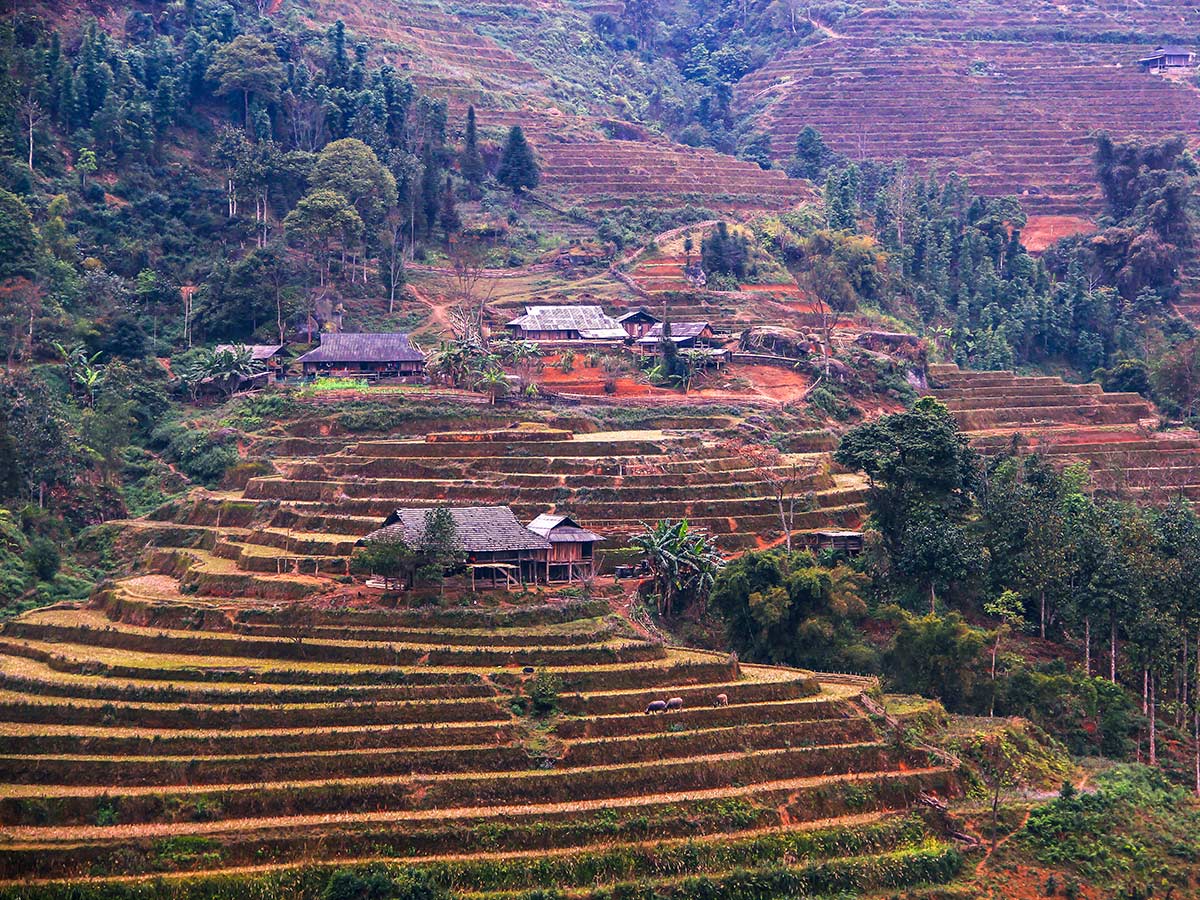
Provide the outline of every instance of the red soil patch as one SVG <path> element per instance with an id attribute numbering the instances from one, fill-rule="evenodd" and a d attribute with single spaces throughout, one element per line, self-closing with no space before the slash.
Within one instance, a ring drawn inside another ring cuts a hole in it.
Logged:
<path id="1" fill-rule="evenodd" d="M 811 384 L 810 378 L 800 372 L 772 366 L 730 364 L 719 373 L 711 373 L 703 383 L 691 388 L 688 397 L 717 400 L 765 400 L 780 403 L 793 402 L 802 398 Z M 545 369 L 533 379 L 552 391 L 593 396 L 607 396 L 619 399 L 632 398 L 679 399 L 680 391 L 645 384 L 628 375 L 612 376 L 598 367 L 589 367 L 577 358 L 573 371 L 564 373 L 554 365 L 559 356 L 547 356 Z M 746 380 L 748 387 L 733 389 L 724 386 L 736 379 Z M 616 392 L 609 394 L 604 391 L 604 383 L 611 378 L 615 380 Z"/>
<path id="2" fill-rule="evenodd" d="M 780 284 L 742 284 L 739 288 L 741 292 L 755 293 L 800 294 L 801 292 L 797 285 L 789 283 L 782 283 Z"/>
<path id="3" fill-rule="evenodd" d="M 1060 239 L 1078 234 L 1089 234 L 1096 231 L 1095 223 L 1084 217 L 1067 215 L 1034 215 L 1028 217 L 1027 223 L 1021 234 L 1022 242 L 1031 253 L 1041 253 Z"/>

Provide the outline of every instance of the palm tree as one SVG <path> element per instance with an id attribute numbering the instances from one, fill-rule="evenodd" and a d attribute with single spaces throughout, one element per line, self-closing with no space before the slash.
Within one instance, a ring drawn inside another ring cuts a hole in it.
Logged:
<path id="1" fill-rule="evenodd" d="M 661 520 L 652 526 L 644 525 L 645 531 L 631 539 L 630 545 L 641 553 L 649 569 L 656 588 L 659 614 L 663 617 L 677 611 L 681 601 L 684 608 L 703 599 L 708 595 L 724 562 L 710 538 L 704 533 L 691 529 L 686 519 L 678 522 Z"/>
<path id="2" fill-rule="evenodd" d="M 495 367 L 491 367 L 482 372 L 476 379 L 476 389 L 482 390 L 489 395 L 490 403 L 494 405 L 498 395 L 507 393 L 510 385 L 503 370 Z"/>
<path id="3" fill-rule="evenodd" d="M 65 359 L 70 380 L 83 387 L 87 395 L 89 408 L 94 406 L 95 396 L 97 390 L 104 379 L 104 371 L 97 363 L 103 353 L 99 352 L 89 355 L 83 345 L 77 345 L 70 350 L 66 350 L 61 343 L 53 342 L 54 347 Z"/>

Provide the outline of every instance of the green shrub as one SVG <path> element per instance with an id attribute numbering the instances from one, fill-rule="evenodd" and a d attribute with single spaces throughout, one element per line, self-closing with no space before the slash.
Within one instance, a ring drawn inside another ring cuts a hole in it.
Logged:
<path id="1" fill-rule="evenodd" d="M 58 573 L 61 563 L 61 555 L 56 545 L 49 539 L 42 537 L 35 537 L 30 542 L 24 556 L 24 560 L 30 572 L 41 581 L 50 581 Z"/>

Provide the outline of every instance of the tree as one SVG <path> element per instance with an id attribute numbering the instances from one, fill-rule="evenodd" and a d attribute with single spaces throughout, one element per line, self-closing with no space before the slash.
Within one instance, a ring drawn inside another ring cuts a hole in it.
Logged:
<path id="1" fill-rule="evenodd" d="M 0 280 L 35 274 L 38 241 L 30 211 L 23 201 L 11 192 L 0 188 Z"/>
<path id="2" fill-rule="evenodd" d="M 936 589 L 967 577 L 980 558 L 964 520 L 973 503 L 979 478 L 977 457 L 946 407 L 932 398 L 921 398 L 906 412 L 888 415 L 856 427 L 843 436 L 834 457 L 840 465 L 867 473 L 870 485 L 868 504 L 874 526 L 881 532 L 883 549 L 889 559 L 891 577 L 903 585 L 921 590 L 928 596 L 931 610 L 936 610 Z"/>
<path id="3" fill-rule="evenodd" d="M 448 176 L 442 193 L 438 215 L 438 221 L 445 234 L 447 240 L 462 227 L 462 222 L 456 207 L 452 181 Z"/>
<path id="4" fill-rule="evenodd" d="M 888 676 L 889 689 L 905 693 L 915 693 L 938 698 L 951 712 L 969 712 L 975 708 L 978 676 L 984 643 L 982 633 L 970 627 L 956 611 L 941 617 L 932 614 L 918 617 L 900 610 L 898 628 L 884 659 L 884 669 Z"/>
<path id="5" fill-rule="evenodd" d="M 703 533 L 690 528 L 686 519 L 676 522 L 661 520 L 652 526 L 644 525 L 644 531 L 630 538 L 630 546 L 641 554 L 649 569 L 658 599 L 658 611 L 661 616 L 675 615 L 706 599 L 724 563 L 711 539 Z"/>
<path id="6" fill-rule="evenodd" d="M 1000 619 L 1002 623 L 994 630 L 991 652 L 991 676 L 992 688 L 989 713 L 989 717 L 994 717 L 995 713 L 997 667 L 997 659 L 1002 640 L 1013 630 L 1023 627 L 1024 623 L 1020 597 L 1015 592 L 1005 590 L 996 599 L 984 603 L 984 613 Z"/>
<path id="7" fill-rule="evenodd" d="M 865 643 L 856 626 L 868 613 L 860 596 L 866 578 L 845 567 L 828 568 L 819 565 L 811 552 L 788 553 L 777 549 L 744 554 L 726 565 L 716 577 L 710 604 L 721 612 L 730 646 L 743 659 L 759 662 L 856 671 L 872 670 L 876 665 L 875 654 Z"/>
<path id="8" fill-rule="evenodd" d="M 284 227 L 290 239 L 306 247 L 318 259 L 321 288 L 325 287 L 329 276 L 332 247 L 339 243 L 344 250 L 362 232 L 363 222 L 358 213 L 341 193 L 330 190 L 316 190 L 304 197 L 284 220 Z"/>
<path id="9" fill-rule="evenodd" d="M 498 182 L 512 190 L 515 195 L 521 194 L 524 190 L 536 187 L 540 179 L 540 172 L 532 150 L 520 126 L 515 124 L 510 130 L 502 155 L 501 160 L 496 176 Z"/>
<path id="10" fill-rule="evenodd" d="M 485 173 L 485 163 L 479 150 L 476 117 L 476 112 L 473 105 L 469 105 L 466 118 L 464 142 L 464 147 L 459 156 L 459 169 L 465 181 L 474 187 L 478 186 L 483 180 Z"/>
<path id="11" fill-rule="evenodd" d="M 244 34 L 238 36 L 218 50 L 207 72 L 207 77 L 218 82 L 218 93 L 225 95 L 241 92 L 244 100 L 244 125 L 248 131 L 251 125 L 250 108 L 250 97 L 254 96 L 266 100 L 272 100 L 276 98 L 285 79 L 285 71 L 274 46 L 257 36 Z"/>
<path id="12" fill-rule="evenodd" d="M 394 313 L 397 295 L 405 287 L 407 280 L 404 260 L 405 246 L 404 235 L 405 223 L 401 211 L 394 207 L 388 214 L 383 226 L 376 237 L 380 248 L 378 262 L 380 280 L 388 296 L 388 314 Z"/>
<path id="13" fill-rule="evenodd" d="M 460 567 L 466 559 L 462 551 L 455 521 L 449 509 L 444 507 L 438 507 L 426 511 L 421 534 L 417 546 L 419 560 L 418 577 L 441 585 L 446 572 Z"/>
<path id="14" fill-rule="evenodd" d="M 797 137 L 794 156 L 787 162 L 786 173 L 792 177 L 816 181 L 822 176 L 834 158 L 834 154 L 828 148 L 819 132 L 811 126 L 803 126 Z"/>
<path id="15" fill-rule="evenodd" d="M 390 589 L 399 585 L 410 586 L 408 582 L 416 563 L 417 551 L 406 542 L 399 530 L 386 529 L 364 542 L 363 547 L 355 551 L 351 565 L 354 570 L 380 576 L 384 581 L 385 589 Z"/>
<path id="16" fill-rule="evenodd" d="M 397 204 L 397 190 L 395 178 L 381 163 L 373 150 L 360 140 L 349 138 L 331 142 L 318 155 L 308 179 L 313 191 L 333 191 L 341 195 L 355 210 L 362 221 L 370 228 L 376 228 L 382 224 L 387 212 Z"/>

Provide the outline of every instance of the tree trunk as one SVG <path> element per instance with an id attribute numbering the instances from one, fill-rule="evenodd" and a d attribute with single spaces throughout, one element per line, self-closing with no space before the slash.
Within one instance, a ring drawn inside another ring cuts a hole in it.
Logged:
<path id="1" fill-rule="evenodd" d="M 1085 673 L 1090 678 L 1091 660 L 1090 621 L 1090 617 L 1085 617 Z"/>
<path id="2" fill-rule="evenodd" d="M 1151 766 L 1155 766 L 1157 761 L 1156 744 L 1156 717 L 1157 701 L 1155 689 L 1156 678 L 1152 676 L 1151 681 L 1150 716 L 1150 737 L 1149 762 Z"/>
<path id="3" fill-rule="evenodd" d="M 1116 685 L 1116 638 L 1117 628 L 1115 618 L 1110 619 L 1110 682 Z"/>
<path id="4" fill-rule="evenodd" d="M 930 598 L 930 611 L 931 615 L 936 615 L 936 596 L 934 583 L 931 581 L 929 590 Z"/>
<path id="5" fill-rule="evenodd" d="M 993 646 L 991 656 L 991 680 L 992 684 L 991 701 L 989 713 L 989 718 L 994 718 L 994 712 L 996 693 L 996 673 L 997 657 L 999 645 L 999 639 L 997 639 Z"/>
<path id="6" fill-rule="evenodd" d="M 1040 636 L 1044 641 L 1046 637 L 1046 605 L 1045 592 L 1044 588 L 1040 592 Z"/>

